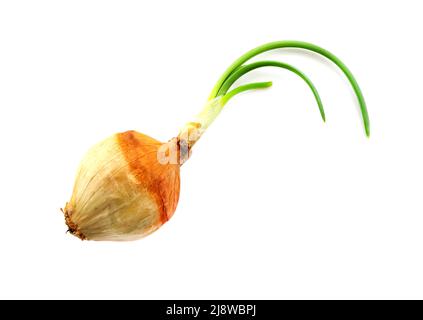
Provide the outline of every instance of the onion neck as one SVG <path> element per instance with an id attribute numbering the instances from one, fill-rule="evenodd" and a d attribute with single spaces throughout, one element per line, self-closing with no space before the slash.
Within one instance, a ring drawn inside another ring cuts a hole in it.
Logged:
<path id="1" fill-rule="evenodd" d="M 207 129 L 220 113 L 224 106 L 225 102 L 222 96 L 215 98 L 208 101 L 200 113 L 195 116 L 192 121 L 186 123 L 180 131 L 177 137 L 177 141 L 179 148 L 179 153 L 180 165 L 187 161 L 191 154 L 191 150 L 194 145 L 201 137 Z"/>

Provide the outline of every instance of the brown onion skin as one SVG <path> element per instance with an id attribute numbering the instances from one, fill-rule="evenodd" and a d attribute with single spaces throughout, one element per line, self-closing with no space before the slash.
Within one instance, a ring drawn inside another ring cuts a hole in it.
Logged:
<path id="1" fill-rule="evenodd" d="M 149 190 L 157 202 L 160 212 L 160 218 L 162 223 L 167 222 L 172 216 L 176 209 L 179 198 L 180 188 L 180 177 L 179 164 L 160 164 L 157 158 L 158 149 L 164 144 L 146 135 L 133 131 L 128 131 L 123 133 L 118 133 L 118 141 L 123 153 L 130 168 L 131 172 L 140 183 Z"/>

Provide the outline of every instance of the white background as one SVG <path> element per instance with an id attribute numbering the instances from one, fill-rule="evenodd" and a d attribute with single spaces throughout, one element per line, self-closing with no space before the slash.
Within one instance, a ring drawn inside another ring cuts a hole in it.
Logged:
<path id="1" fill-rule="evenodd" d="M 0 298 L 253 298 L 423 298 L 423 235 L 422 170 L 423 105 L 421 75 L 423 69 L 421 32 L 423 28 L 421 1 L 184 1 L 83 1 L 1 1 L 0 6 L 0 193 Z M 133 243 L 83 242 L 67 233 L 60 209 L 70 197 L 75 171 L 88 147 L 115 132 L 135 129 L 165 142 L 177 134 L 180 127 L 200 110 L 220 74 L 242 53 L 265 42 L 287 39 L 310 41 L 334 52 L 351 68 L 364 92 L 371 120 L 371 139 L 365 137 L 358 106 L 345 77 L 332 64 L 314 55 L 290 50 L 280 51 L 264 56 L 291 63 L 304 71 L 315 83 L 326 107 L 327 123 L 322 124 L 312 93 L 298 77 L 284 70 L 262 69 L 242 81 L 274 80 L 274 87 L 263 91 L 246 93 L 233 99 L 195 148 L 192 158 L 181 169 L 181 198 L 175 216 L 155 234 Z"/>

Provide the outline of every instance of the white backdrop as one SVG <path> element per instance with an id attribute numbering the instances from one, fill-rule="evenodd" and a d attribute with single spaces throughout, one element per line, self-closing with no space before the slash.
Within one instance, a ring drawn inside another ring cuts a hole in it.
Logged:
<path id="1" fill-rule="evenodd" d="M 420 1 L 245 1 L 83 1 L 4 1 L 0 2 L 0 130 L 2 147 L 0 185 L 1 196 L 0 225 L 0 298 L 241 298 L 423 298 L 423 244 L 422 163 L 423 111 L 420 74 L 423 70 L 421 31 L 423 27 Z M 314 55 L 286 49 L 264 56 L 296 65 L 313 79 L 326 107 L 327 123 L 322 124 L 312 93 L 298 77 L 284 70 L 261 69 L 243 81 L 274 80 L 274 87 L 263 91 L 246 93 L 233 99 L 195 148 L 193 156 L 181 169 L 181 198 L 175 216 L 155 234 L 133 243 L 83 242 L 67 234 L 60 208 L 69 200 L 78 163 L 90 146 L 115 132 L 134 129 L 164 141 L 176 135 L 180 127 L 201 109 L 218 76 L 242 53 L 266 42 L 285 39 L 305 40 L 322 46 L 337 54 L 355 74 L 368 104 L 371 123 L 371 139 L 365 137 L 358 106 L 345 77 L 332 64 Z"/>

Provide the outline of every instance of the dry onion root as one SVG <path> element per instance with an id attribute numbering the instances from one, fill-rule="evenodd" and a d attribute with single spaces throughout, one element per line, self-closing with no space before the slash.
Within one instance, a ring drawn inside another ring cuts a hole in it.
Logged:
<path id="1" fill-rule="evenodd" d="M 204 109 L 194 120 L 186 124 L 176 137 L 164 144 L 146 135 L 133 131 L 114 134 L 90 149 L 81 163 L 76 179 L 72 196 L 63 211 L 69 232 L 83 240 L 133 240 L 141 238 L 155 231 L 172 217 L 178 202 L 180 187 L 179 167 L 189 158 L 193 146 L 231 98 L 241 92 L 254 89 L 268 88 L 272 82 L 251 83 L 230 90 L 236 80 L 255 69 L 269 66 L 282 68 L 293 72 L 303 79 L 312 91 L 318 105 L 322 119 L 325 121 L 325 114 L 320 97 L 315 87 L 306 75 L 291 65 L 275 61 L 262 61 L 245 64 L 251 58 L 261 53 L 278 48 L 300 48 L 320 54 L 335 63 L 345 74 L 356 94 L 361 110 L 366 136 L 370 134 L 368 113 L 362 93 L 354 77 L 344 63 L 327 50 L 309 43 L 294 41 L 279 41 L 263 45 L 252 50 L 243 55 L 230 66 L 218 81 L 211 93 Z"/>

